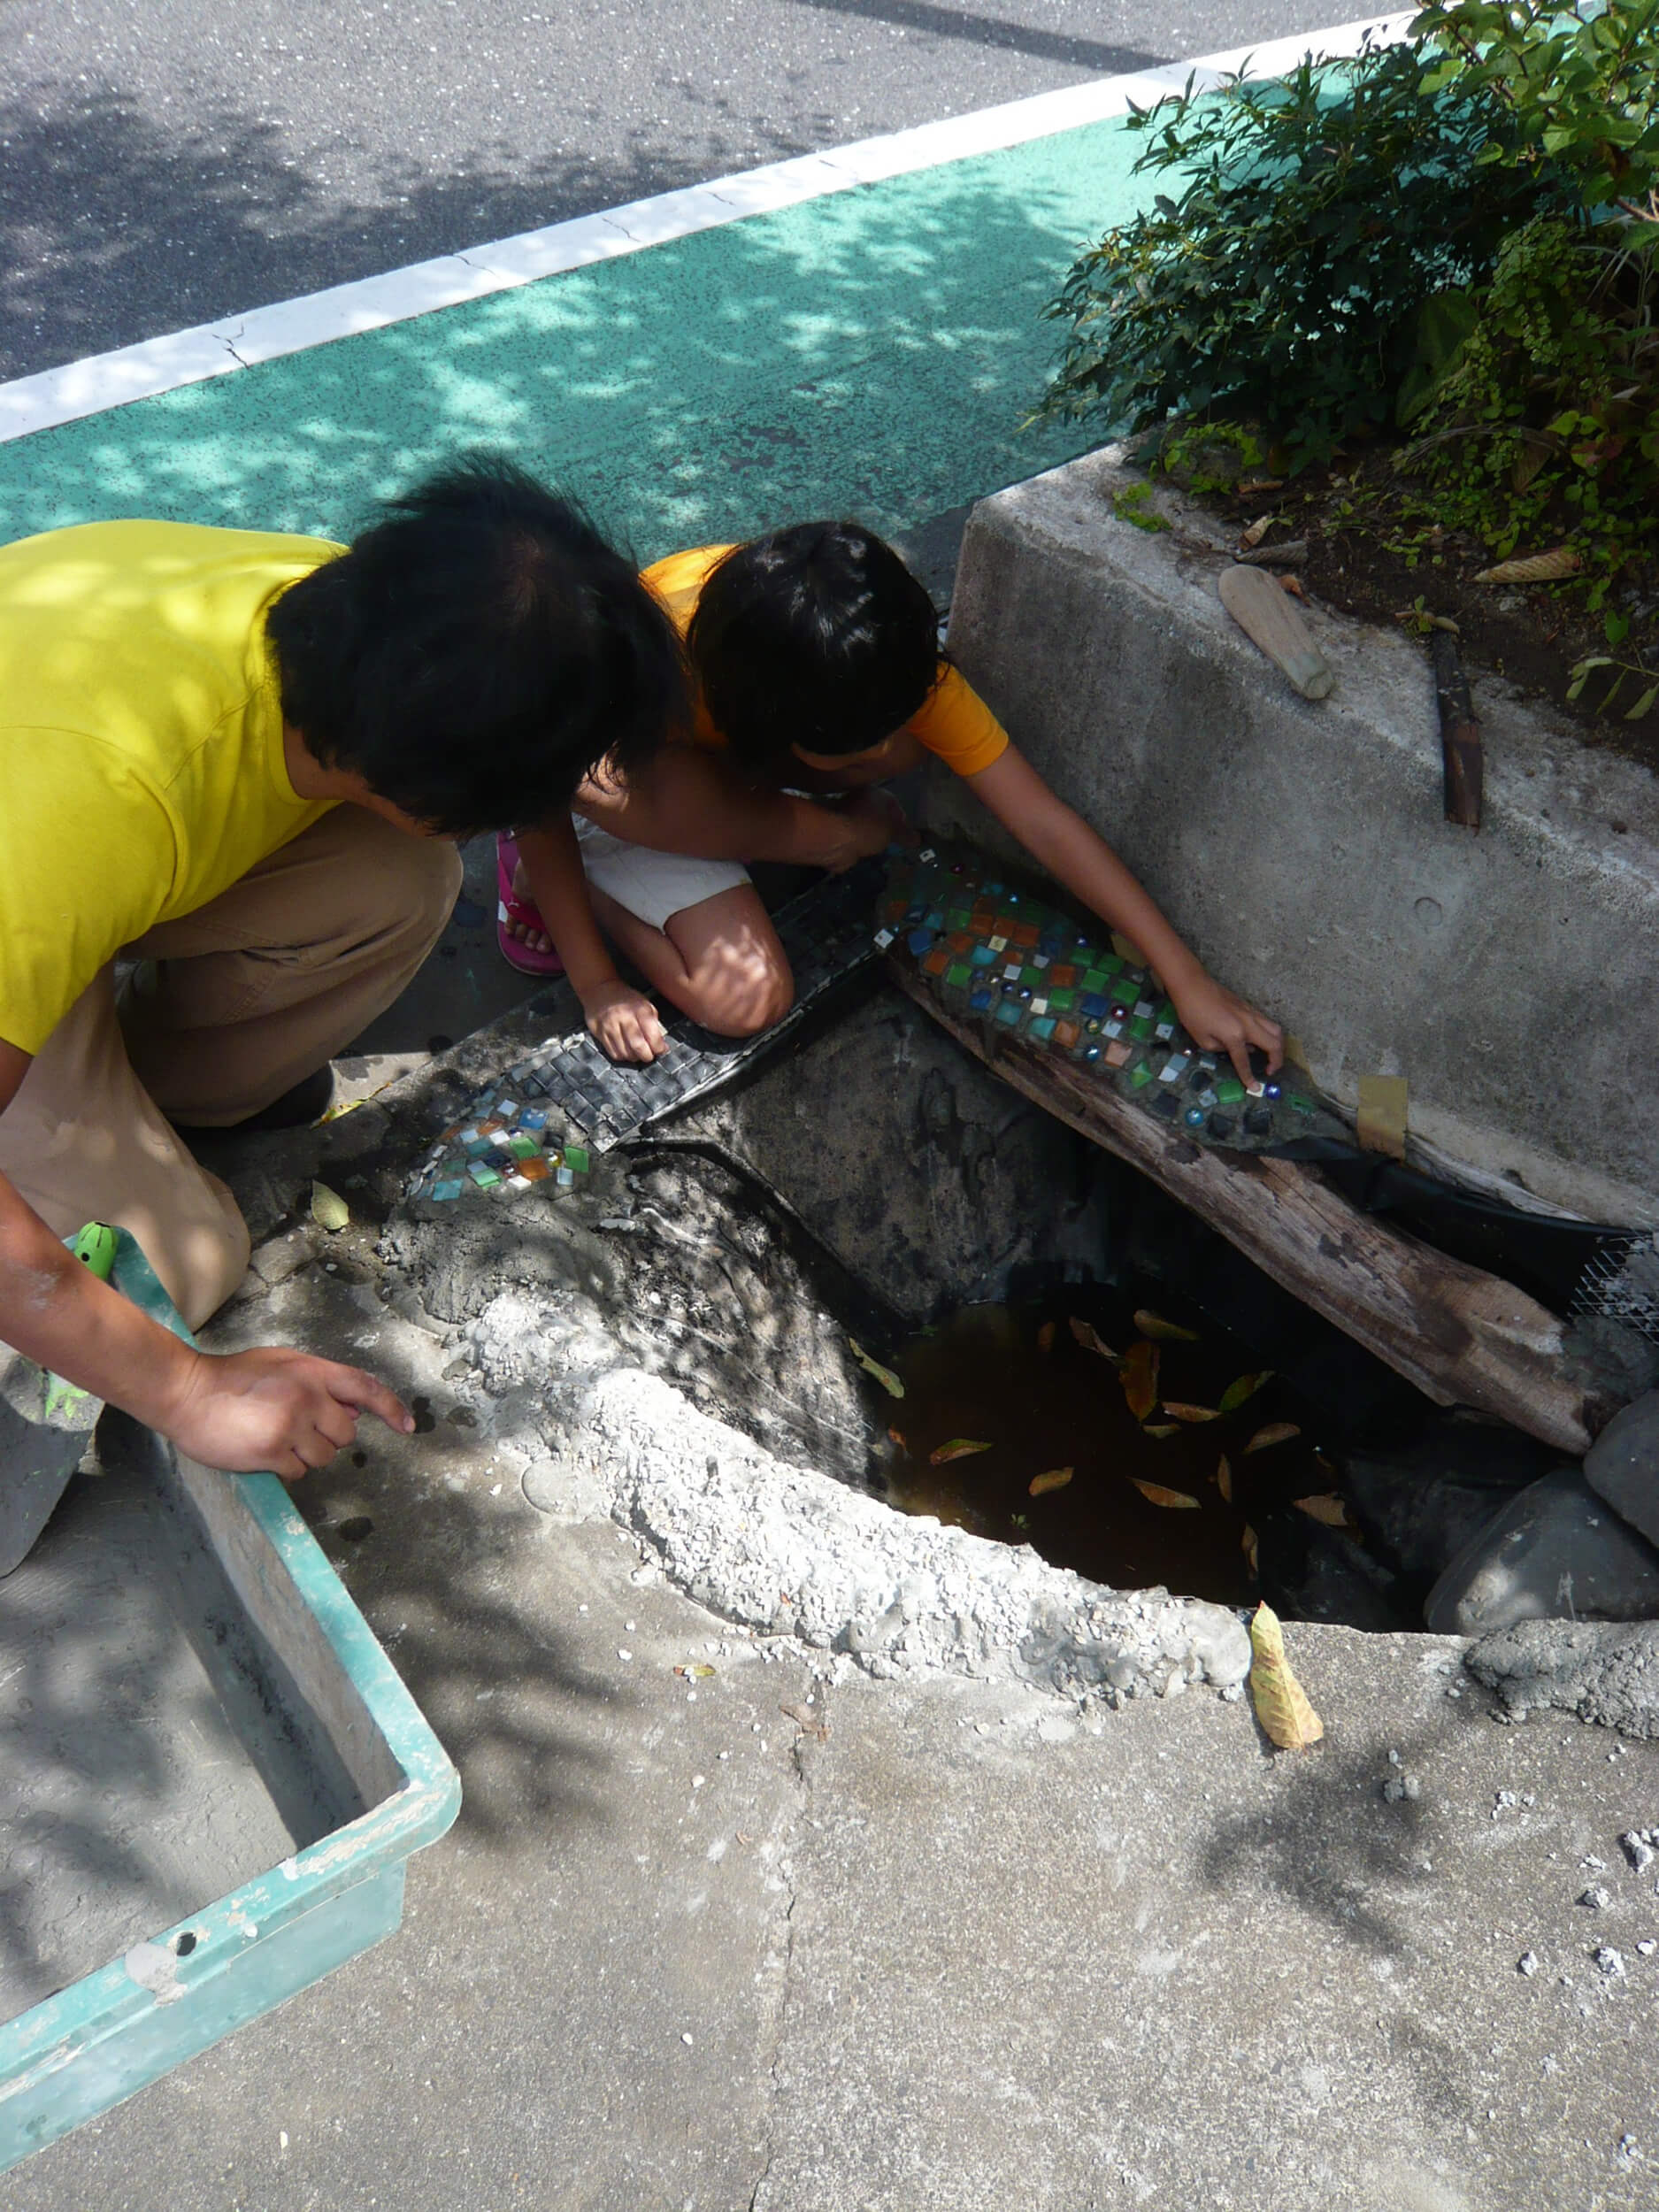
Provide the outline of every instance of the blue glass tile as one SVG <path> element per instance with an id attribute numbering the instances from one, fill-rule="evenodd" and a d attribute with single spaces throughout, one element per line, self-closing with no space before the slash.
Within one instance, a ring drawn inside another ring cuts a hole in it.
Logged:
<path id="1" fill-rule="evenodd" d="M 907 948 L 913 956 L 920 958 L 931 949 L 933 942 L 933 933 L 926 928 L 917 928 L 910 933 L 906 941 Z"/>
<path id="2" fill-rule="evenodd" d="M 995 1018 L 998 1023 L 1011 1027 L 1018 1027 L 1024 1016 L 1024 1009 L 1016 998 L 1006 998 L 997 1006 Z"/>
<path id="3" fill-rule="evenodd" d="M 1083 995 L 1079 1002 L 1079 1010 L 1086 1018 L 1098 1019 L 1103 1018 L 1109 1010 L 1110 1002 L 1098 993 L 1087 992 Z"/>
<path id="4" fill-rule="evenodd" d="M 970 1007 L 976 1011 L 983 1011 L 994 1003 L 994 993 L 987 987 L 982 986 L 971 992 L 969 1001 Z"/>
<path id="5" fill-rule="evenodd" d="M 1056 1026 L 1056 1020 L 1050 1017 L 1045 1016 L 1033 1019 L 1029 1025 L 1028 1034 L 1041 1041 L 1047 1042 L 1053 1035 Z"/>

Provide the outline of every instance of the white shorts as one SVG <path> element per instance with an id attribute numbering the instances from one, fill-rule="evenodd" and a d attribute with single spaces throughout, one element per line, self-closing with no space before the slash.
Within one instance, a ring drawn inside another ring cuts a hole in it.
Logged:
<path id="1" fill-rule="evenodd" d="M 572 818 L 586 876 L 590 883 L 650 927 L 662 931 L 674 915 L 718 895 L 750 882 L 747 871 L 737 863 L 709 860 L 660 851 L 619 839 L 576 813 Z"/>

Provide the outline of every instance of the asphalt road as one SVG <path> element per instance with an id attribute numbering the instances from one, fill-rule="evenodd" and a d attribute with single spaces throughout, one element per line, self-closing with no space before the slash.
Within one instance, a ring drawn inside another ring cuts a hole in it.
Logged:
<path id="1" fill-rule="evenodd" d="M 987 12 L 950 0 L 0 0 L 0 380 L 718 174 L 1076 82 L 1328 24 L 1348 12 L 1298 0 L 988 0 Z"/>

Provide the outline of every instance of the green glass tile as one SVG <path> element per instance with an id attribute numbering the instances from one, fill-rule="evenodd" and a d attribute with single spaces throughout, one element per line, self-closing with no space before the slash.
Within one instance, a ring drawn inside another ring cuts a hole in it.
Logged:
<path id="1" fill-rule="evenodd" d="M 540 1147 L 534 1137 L 521 1133 L 513 1135 L 510 1141 L 509 1149 L 515 1157 L 521 1159 L 533 1156 L 539 1152 Z"/>
<path id="2" fill-rule="evenodd" d="M 947 985 L 953 987 L 965 987 L 972 979 L 972 970 L 969 963 L 956 962 L 947 969 L 944 979 Z"/>
<path id="3" fill-rule="evenodd" d="M 1223 1105 L 1236 1105 L 1246 1097 L 1245 1086 L 1234 1076 L 1218 1077 L 1214 1086 L 1217 1101 Z"/>
<path id="4" fill-rule="evenodd" d="M 1153 1034 L 1155 1024 L 1152 1017 L 1137 1015 L 1131 1018 L 1126 1025 L 1128 1033 L 1133 1038 L 1142 1041 L 1149 1039 Z"/>
<path id="5" fill-rule="evenodd" d="M 964 906 L 956 905 L 946 909 L 946 923 L 952 931 L 970 928 L 973 918 L 971 910 Z"/>
<path id="6" fill-rule="evenodd" d="M 1108 972 L 1102 966 L 1090 965 L 1084 969 L 1080 976 L 1079 987 L 1086 992 L 1095 995 L 1103 995 L 1108 980 Z"/>
<path id="7" fill-rule="evenodd" d="M 1129 1070 L 1129 1081 L 1133 1088 L 1139 1090 L 1153 1081 L 1153 1072 L 1149 1065 L 1143 1060 Z"/>
<path id="8" fill-rule="evenodd" d="M 1034 989 L 1042 985 L 1044 970 L 1026 964 L 1022 969 L 1019 980 L 1025 985 Z"/>
<path id="9" fill-rule="evenodd" d="M 1052 1008 L 1063 1012 L 1071 1010 L 1076 1003 L 1078 995 L 1076 989 L 1071 987 L 1058 987 L 1051 989 L 1048 994 L 1049 1003 Z"/>
<path id="10" fill-rule="evenodd" d="M 563 1148 L 563 1163 L 575 1173 L 588 1173 L 590 1164 L 588 1150 L 583 1147 L 568 1145 Z"/>
<path id="11" fill-rule="evenodd" d="M 481 1188 L 492 1188 L 502 1180 L 496 1171 L 481 1161 L 476 1160 L 471 1163 L 468 1171 L 474 1182 Z"/>

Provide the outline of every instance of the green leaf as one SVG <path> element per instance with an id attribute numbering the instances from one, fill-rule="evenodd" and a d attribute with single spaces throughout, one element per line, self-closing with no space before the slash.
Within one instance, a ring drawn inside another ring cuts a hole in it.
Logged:
<path id="1" fill-rule="evenodd" d="M 1626 710 L 1624 718 L 1628 722 L 1641 718 L 1651 710 L 1659 695 L 1659 682 L 1655 682 L 1641 694 L 1631 708 Z"/>

